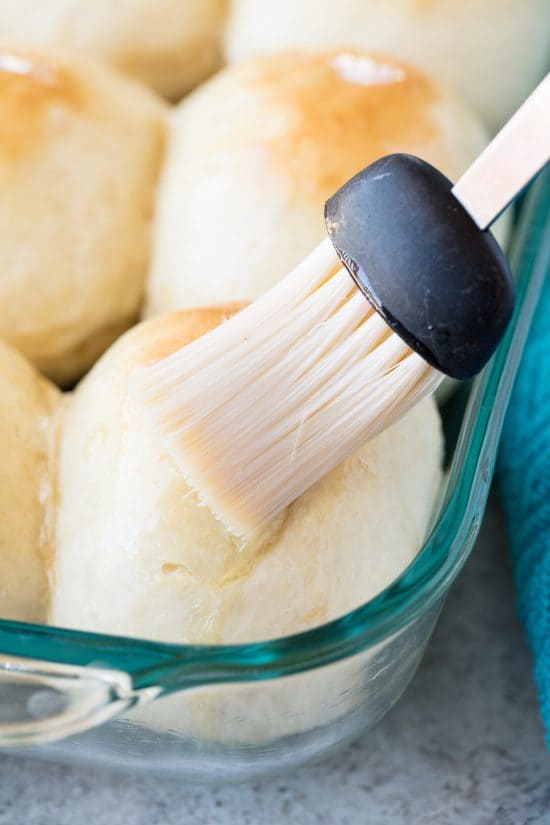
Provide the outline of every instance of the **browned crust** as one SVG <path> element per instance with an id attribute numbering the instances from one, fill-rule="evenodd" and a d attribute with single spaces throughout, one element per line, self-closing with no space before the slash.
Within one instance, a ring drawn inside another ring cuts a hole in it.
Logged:
<path id="1" fill-rule="evenodd" d="M 52 113 L 60 109 L 79 110 L 84 102 L 84 92 L 75 74 L 52 57 L 27 48 L 1 47 L 0 52 L 0 155 L 4 162 L 23 157 L 46 140 L 48 128 L 53 128 L 53 123 L 49 123 Z"/>
<path id="2" fill-rule="evenodd" d="M 132 367 L 146 366 L 168 356 L 178 349 L 204 334 L 243 308 L 246 304 L 234 302 L 223 305 L 176 311 L 144 322 L 130 332 L 128 337 L 132 336 L 132 342 L 135 348 L 132 361 Z"/>
<path id="3" fill-rule="evenodd" d="M 215 144 L 244 151 L 247 146 L 263 146 L 271 163 L 282 171 L 298 197 L 326 198 L 347 179 L 369 163 L 403 145 L 423 147 L 437 135 L 439 129 L 433 113 L 440 91 L 425 74 L 391 57 L 347 48 L 313 53 L 306 51 L 293 50 L 271 57 L 254 59 L 233 67 L 213 81 L 227 102 L 221 105 L 229 111 L 225 136 L 212 138 Z M 381 82 L 369 81 L 368 67 L 381 68 Z M 237 119 L 239 123 L 238 135 L 232 125 Z M 361 60 L 366 69 L 361 81 Z M 348 65 L 355 59 L 357 71 Z"/>

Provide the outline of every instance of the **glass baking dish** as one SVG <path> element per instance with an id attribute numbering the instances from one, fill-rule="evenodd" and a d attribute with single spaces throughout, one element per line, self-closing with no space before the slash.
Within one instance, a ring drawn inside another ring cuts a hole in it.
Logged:
<path id="1" fill-rule="evenodd" d="M 262 643 L 233 646 L 177 646 L 0 620 L 0 744 L 5 748 L 45 758 L 189 778 L 221 780 L 247 778 L 294 766 L 345 743 L 376 723 L 396 703 L 416 670 L 450 586 L 469 555 L 478 532 L 494 468 L 498 438 L 521 352 L 545 273 L 550 268 L 550 228 L 548 224 L 550 174 L 548 170 L 529 188 L 515 224 L 511 249 L 512 265 L 517 277 L 517 306 L 511 327 L 490 364 L 472 384 L 461 386 L 443 409 L 448 467 L 432 530 L 420 553 L 406 571 L 376 598 L 343 617 L 306 633 Z"/>

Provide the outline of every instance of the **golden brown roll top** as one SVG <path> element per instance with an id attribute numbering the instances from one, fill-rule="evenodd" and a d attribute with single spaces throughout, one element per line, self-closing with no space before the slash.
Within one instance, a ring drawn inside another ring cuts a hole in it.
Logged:
<path id="1" fill-rule="evenodd" d="M 0 104 L 2 108 L 2 118 L 0 122 L 0 146 L 5 176 L 17 162 L 27 162 L 30 153 L 39 149 L 48 138 L 48 121 L 52 110 L 63 111 L 80 111 L 84 104 L 83 90 L 76 77 L 69 69 L 47 55 L 40 56 L 29 49 L 0 48 Z"/>
<path id="2" fill-rule="evenodd" d="M 427 76 L 384 57 L 353 51 L 340 51 L 314 55 L 297 51 L 281 57 L 249 62 L 227 71 L 203 93 L 202 101 L 217 109 L 213 130 L 206 131 L 203 137 L 203 152 L 238 149 L 255 151 L 260 144 L 268 156 L 276 174 L 286 176 L 288 185 L 302 198 L 313 197 L 324 198 L 365 164 L 365 159 L 375 158 L 387 152 L 389 146 L 404 142 L 423 148 L 438 136 L 439 126 L 432 110 L 437 102 L 438 92 Z M 450 162 L 443 151 L 441 160 Z"/>
<path id="3" fill-rule="evenodd" d="M 152 270 L 148 291 L 147 314 L 227 300 L 244 300 L 256 297 L 295 266 L 324 236 L 323 203 L 349 176 L 387 152 L 406 151 L 423 157 L 456 179 L 486 143 L 486 133 L 474 115 L 461 103 L 422 74 L 390 58 L 345 49 L 318 54 L 295 52 L 247 62 L 226 69 L 181 103 L 173 112 L 167 158 L 163 171 L 157 205 Z"/>
<path id="4" fill-rule="evenodd" d="M 0 258 L 3 267 L 0 282 L 0 336 L 22 351 L 42 370 L 61 382 L 70 382 L 80 375 L 112 340 L 133 322 L 139 308 L 148 263 L 150 226 L 155 185 L 162 157 L 164 134 L 164 106 L 152 94 L 107 67 L 76 55 L 24 48 L 0 47 Z"/>

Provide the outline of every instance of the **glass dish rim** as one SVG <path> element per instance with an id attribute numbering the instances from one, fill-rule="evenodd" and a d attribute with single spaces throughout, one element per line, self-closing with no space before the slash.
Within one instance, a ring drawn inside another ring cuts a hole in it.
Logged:
<path id="1" fill-rule="evenodd" d="M 318 627 L 293 635 L 252 643 L 232 645 L 180 645 L 4 620 L 0 620 L 0 653 L 66 664 L 100 666 L 129 673 L 135 691 L 160 686 L 162 695 L 201 684 L 272 679 L 326 665 L 358 653 L 395 634 L 436 603 L 447 590 L 468 557 L 476 537 L 489 490 L 501 427 L 524 343 L 550 257 L 550 243 L 546 204 L 550 199 L 550 169 L 545 170 L 529 188 L 514 234 L 510 258 L 517 277 L 516 309 L 507 334 L 486 369 L 472 383 L 439 514 L 420 551 L 405 571 L 376 597 L 342 616 Z"/>

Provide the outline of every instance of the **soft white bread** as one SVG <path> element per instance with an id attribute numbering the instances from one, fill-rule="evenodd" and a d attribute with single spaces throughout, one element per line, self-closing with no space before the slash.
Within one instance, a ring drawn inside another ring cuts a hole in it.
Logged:
<path id="1" fill-rule="evenodd" d="M 392 60 L 344 50 L 318 54 L 295 52 L 248 62 L 224 70 L 176 107 L 172 117 L 167 160 L 161 178 L 154 231 L 153 258 L 146 314 L 152 315 L 183 307 L 255 298 L 289 272 L 324 237 L 323 206 L 325 200 L 354 173 L 384 154 L 402 150 L 422 156 L 455 180 L 483 148 L 488 136 L 471 110 L 419 72 Z"/>
<path id="2" fill-rule="evenodd" d="M 311 628 L 344 613 L 378 593 L 412 561 L 424 538 L 440 481 L 442 438 L 435 403 L 429 399 L 346 461 L 293 504 L 262 534 L 242 543 L 226 531 L 190 489 L 157 438 L 150 433 L 128 395 L 128 381 L 137 368 L 160 359 L 220 322 L 233 308 L 176 313 L 136 326 L 111 348 L 77 388 L 65 418 L 60 458 L 56 560 L 50 619 L 53 624 L 174 642 L 229 643 L 271 638 Z"/>
<path id="3" fill-rule="evenodd" d="M 252 0 L 232 0 L 226 35 L 226 51 L 231 62 L 292 48 L 356 47 L 386 52 L 417 65 L 462 94 L 494 130 L 505 121 L 536 84 L 547 67 L 549 55 L 550 19 L 548 0 L 338 0 L 280 0 L 276 2 Z"/>
<path id="4" fill-rule="evenodd" d="M 114 339 L 132 323 L 139 309 L 148 262 L 150 225 L 156 181 L 162 155 L 164 132 L 164 104 L 148 91 L 105 66 L 74 55 L 14 48 L 1 48 L 0 55 L 0 255 L 2 274 L 0 281 L 0 336 L 27 355 L 40 369 L 62 383 L 76 379 Z"/>
<path id="5" fill-rule="evenodd" d="M 47 570 L 53 555 L 55 490 L 54 477 L 56 418 L 60 408 L 61 396 L 56 388 L 38 374 L 32 366 L 18 353 L 0 342 L 0 617 L 33 622 L 45 622 L 47 610 Z"/>
<path id="6" fill-rule="evenodd" d="M 14 40 L 25 44 L 52 45 L 66 47 L 100 57 L 171 99 L 177 99 L 218 67 L 221 62 L 221 32 L 226 0 L 131 0 L 124 2 L 105 0 L 0 0 L 0 38 Z"/>

